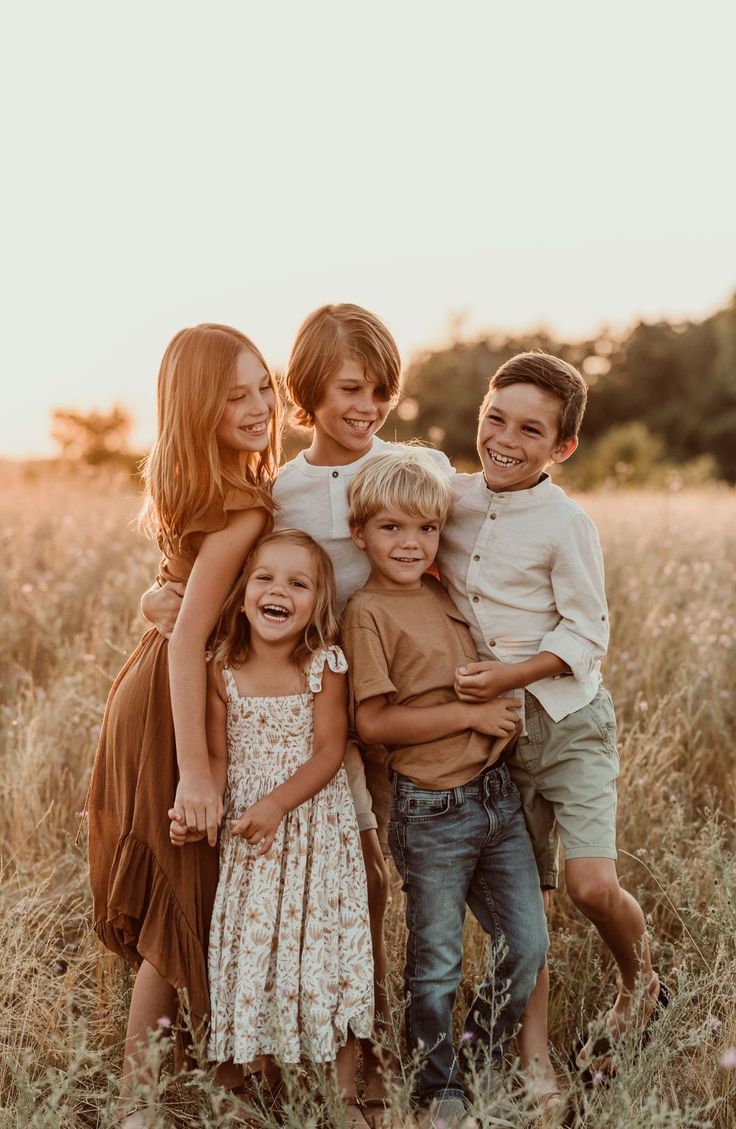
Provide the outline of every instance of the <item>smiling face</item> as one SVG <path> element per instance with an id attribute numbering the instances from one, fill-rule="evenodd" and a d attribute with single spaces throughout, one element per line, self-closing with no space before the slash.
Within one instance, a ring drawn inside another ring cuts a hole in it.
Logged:
<path id="1" fill-rule="evenodd" d="M 268 445 L 269 439 L 269 424 L 275 408 L 276 396 L 270 376 L 258 358 L 249 350 L 245 349 L 238 356 L 224 410 L 216 429 L 216 438 L 220 449 L 232 452 L 264 451 Z"/>
<path id="2" fill-rule="evenodd" d="M 370 585 L 387 589 L 415 589 L 420 587 L 422 575 L 431 567 L 438 549 L 441 525 L 437 517 L 414 516 L 398 509 L 378 511 L 362 525 L 351 530 L 352 537 L 357 546 L 365 551 L 371 564 Z"/>
<path id="3" fill-rule="evenodd" d="M 257 550 L 253 565 L 245 587 L 243 610 L 250 626 L 252 636 L 269 643 L 293 642 L 298 645 L 313 616 L 317 592 L 317 565 L 313 553 L 307 547 L 291 543 L 287 545 L 270 543 Z"/>
<path id="4" fill-rule="evenodd" d="M 314 437 L 308 458 L 316 465 L 346 465 L 358 459 L 368 452 L 373 437 L 383 424 L 391 405 L 390 396 L 387 389 L 375 382 L 357 361 L 349 360 L 344 362 L 326 384 L 321 400 L 314 410 Z"/>
<path id="5" fill-rule="evenodd" d="M 477 445 L 487 486 L 496 492 L 525 490 L 537 485 L 544 470 L 552 462 L 562 462 L 574 452 L 578 439 L 571 439 L 561 443 L 558 438 L 560 405 L 556 397 L 532 384 L 515 383 L 492 389 L 485 401 L 478 428 Z"/>

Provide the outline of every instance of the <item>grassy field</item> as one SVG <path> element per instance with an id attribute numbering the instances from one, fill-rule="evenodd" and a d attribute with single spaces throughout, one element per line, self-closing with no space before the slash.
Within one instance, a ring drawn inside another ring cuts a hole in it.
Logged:
<path id="1" fill-rule="evenodd" d="M 567 1070 L 567 1054 L 576 1031 L 612 999 L 616 980 L 595 935 L 561 892 L 554 900 L 550 918 L 553 989 L 550 1023 L 554 1053 L 572 1096 L 569 1124 L 623 1129 L 736 1125 L 736 990 L 736 876 L 734 864 L 734 755 L 736 624 L 736 495 L 715 489 L 694 493 L 611 493 L 582 500 L 600 528 L 606 556 L 613 639 L 605 674 L 619 713 L 622 770 L 619 798 L 620 873 L 624 884 L 641 899 L 650 923 L 656 962 L 671 989 L 673 1001 L 644 1050 L 632 1039 L 623 1046 L 616 1083 L 584 1095 Z M 20 472 L 6 471 L 0 505 L 2 620 L 0 727 L 0 1129 L 12 1126 L 108 1127 L 130 983 L 129 972 L 100 949 L 91 931 L 84 850 L 74 841 L 109 682 L 141 633 L 137 599 L 155 571 L 156 551 L 129 526 L 139 501 L 131 484 L 82 476 L 26 479 Z M 161 1125 L 209 1127 L 229 1123 L 221 1096 L 206 1070 L 178 1078 L 165 1074 L 161 1086 Z M 321 1114 L 306 1085 L 291 1087 L 281 1124 L 310 1129 Z M 477 930 L 469 924 L 464 995 L 468 998 L 483 966 L 483 946 Z M 402 910 L 398 888 L 392 900 L 389 931 L 398 985 L 401 964 Z M 514 1124 L 532 1123 L 520 1108 Z M 276 1126 L 273 1115 L 264 1113 L 262 1124 Z"/>

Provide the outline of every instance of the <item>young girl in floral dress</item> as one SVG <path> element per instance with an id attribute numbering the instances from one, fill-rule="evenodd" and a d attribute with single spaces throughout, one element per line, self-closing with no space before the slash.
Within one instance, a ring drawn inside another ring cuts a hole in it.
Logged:
<path id="1" fill-rule="evenodd" d="M 317 1062 L 334 1062 L 349 1124 L 366 1126 L 356 1102 L 354 1071 L 355 1039 L 370 1037 L 373 1017 L 373 970 L 365 872 L 355 811 L 342 763 L 347 736 L 346 661 L 335 641 L 338 632 L 333 571 L 329 556 L 307 533 L 284 528 L 265 536 L 257 545 L 223 612 L 220 639 L 208 669 L 207 736 L 216 785 L 225 786 L 226 812 L 220 843 L 220 874 L 210 931 L 209 970 L 212 1013 L 208 1051 L 211 1059 L 267 1072 L 271 1055 L 283 1063 L 297 1063 L 303 1055 Z M 172 809 L 171 841 L 184 845 L 194 837 Z"/>

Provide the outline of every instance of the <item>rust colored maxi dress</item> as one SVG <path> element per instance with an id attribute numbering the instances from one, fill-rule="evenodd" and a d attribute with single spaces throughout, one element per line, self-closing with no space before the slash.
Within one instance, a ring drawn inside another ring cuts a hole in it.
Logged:
<path id="1" fill-rule="evenodd" d="M 177 849 L 170 844 L 168 811 L 176 795 L 178 772 L 170 694 L 167 640 L 154 629 L 147 632 L 113 683 L 106 707 L 87 800 L 89 835 L 88 850 L 95 930 L 102 943 L 137 967 L 146 959 L 175 989 L 186 991 L 192 1024 L 196 1032 L 209 1013 L 207 974 L 207 943 L 218 874 L 218 851 L 203 841 Z M 180 556 L 161 560 L 159 580 L 187 581 L 204 534 L 224 528 L 228 512 L 263 504 L 250 490 L 232 488 L 184 531 Z"/>

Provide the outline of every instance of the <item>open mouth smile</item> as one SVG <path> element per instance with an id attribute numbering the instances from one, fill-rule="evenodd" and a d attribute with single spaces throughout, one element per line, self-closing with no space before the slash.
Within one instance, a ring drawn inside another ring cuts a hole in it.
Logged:
<path id="1" fill-rule="evenodd" d="M 247 425 L 241 425 L 238 429 L 248 434 L 258 436 L 265 433 L 269 422 L 265 420 L 258 423 Z"/>
<path id="2" fill-rule="evenodd" d="M 374 424 L 373 420 L 368 421 L 364 420 L 351 419 L 346 417 L 344 421 L 350 428 L 361 434 L 367 433 Z"/>
<path id="3" fill-rule="evenodd" d="M 498 467 L 506 468 L 520 465 L 523 460 L 503 455 L 488 448 L 486 448 L 487 453 L 492 464 Z"/>
<path id="4" fill-rule="evenodd" d="M 277 605 L 268 604 L 260 607 L 259 611 L 262 616 L 269 621 L 275 623 L 284 623 L 289 619 L 292 613 L 287 608 Z"/>

